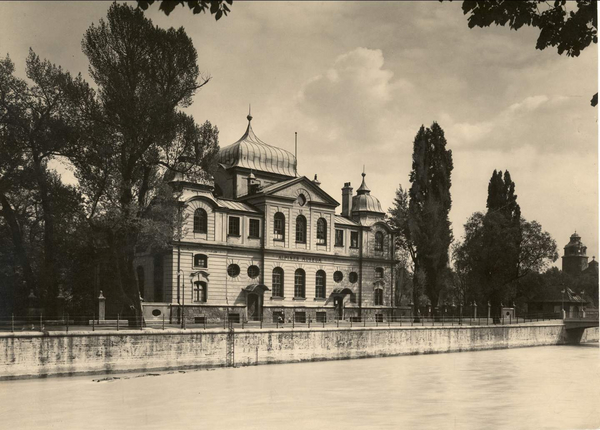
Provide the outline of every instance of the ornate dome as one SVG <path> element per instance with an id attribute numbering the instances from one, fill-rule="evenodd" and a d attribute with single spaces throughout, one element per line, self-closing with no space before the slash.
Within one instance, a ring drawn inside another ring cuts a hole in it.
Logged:
<path id="1" fill-rule="evenodd" d="M 581 241 L 581 237 L 575 232 L 570 238 L 569 242 L 564 248 L 566 252 L 571 254 L 576 253 L 583 255 L 585 255 L 587 248 Z"/>
<path id="2" fill-rule="evenodd" d="M 381 207 L 379 200 L 375 197 L 370 195 L 370 190 L 367 186 L 365 180 L 366 175 L 363 171 L 362 176 L 363 178 L 361 186 L 357 189 L 357 195 L 352 198 L 352 213 L 359 212 L 369 212 L 384 213 Z"/>
<path id="3" fill-rule="evenodd" d="M 294 155 L 287 151 L 267 144 L 259 139 L 254 133 L 251 126 L 252 115 L 247 115 L 248 125 L 246 132 L 237 142 L 221 149 L 218 156 L 219 162 L 226 168 L 237 166 L 243 167 L 257 171 L 268 172 L 292 177 L 296 177 L 296 159 Z"/>

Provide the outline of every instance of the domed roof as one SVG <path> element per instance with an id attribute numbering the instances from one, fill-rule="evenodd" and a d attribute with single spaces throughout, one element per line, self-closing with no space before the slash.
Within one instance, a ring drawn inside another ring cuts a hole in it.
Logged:
<path id="1" fill-rule="evenodd" d="M 570 236 L 570 240 L 569 243 L 563 248 L 579 247 L 577 248 L 581 247 L 586 248 L 584 244 L 581 242 L 581 238 L 576 232 Z"/>
<path id="2" fill-rule="evenodd" d="M 296 177 L 296 159 L 294 155 L 287 151 L 267 144 L 259 139 L 254 133 L 251 126 L 252 115 L 247 115 L 248 126 L 246 131 L 242 137 L 236 142 L 220 150 L 218 156 L 219 162 L 226 168 L 237 166 L 243 167 L 257 171 L 268 172 L 292 177 Z"/>
<path id="3" fill-rule="evenodd" d="M 370 190 L 367 186 L 365 180 L 366 173 L 362 173 L 363 178 L 361 186 L 357 189 L 357 195 L 352 198 L 352 213 L 357 212 L 371 212 L 384 213 L 381 207 L 379 200 L 375 197 L 370 195 Z"/>

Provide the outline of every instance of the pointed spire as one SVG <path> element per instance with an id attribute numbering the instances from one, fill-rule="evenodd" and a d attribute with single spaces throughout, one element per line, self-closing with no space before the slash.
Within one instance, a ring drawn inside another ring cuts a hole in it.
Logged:
<path id="1" fill-rule="evenodd" d="M 361 186 L 357 189 L 357 194 L 369 194 L 370 192 L 370 190 L 366 184 L 365 179 L 366 174 L 365 171 L 365 167 L 363 164 L 363 173 L 361 174 L 363 179 L 362 180 Z"/>
<path id="2" fill-rule="evenodd" d="M 250 121 L 254 118 L 251 115 L 251 104 L 249 104 L 249 113 L 247 117 L 247 118 L 250 124 Z"/>

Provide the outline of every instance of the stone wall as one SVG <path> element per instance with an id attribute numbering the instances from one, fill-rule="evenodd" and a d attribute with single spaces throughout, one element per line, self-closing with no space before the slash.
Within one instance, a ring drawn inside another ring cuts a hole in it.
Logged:
<path id="1" fill-rule="evenodd" d="M 500 327 L 376 327 L 292 329 L 288 327 L 277 329 L 236 329 L 233 334 L 223 329 L 164 330 L 93 332 L 0 334 L 0 379 L 65 375 L 186 368 L 227 366 L 342 359 L 426 353 L 434 353 L 561 344 L 568 342 L 563 325 L 520 325 Z M 582 341 L 598 341 L 598 328 L 587 329 Z"/>

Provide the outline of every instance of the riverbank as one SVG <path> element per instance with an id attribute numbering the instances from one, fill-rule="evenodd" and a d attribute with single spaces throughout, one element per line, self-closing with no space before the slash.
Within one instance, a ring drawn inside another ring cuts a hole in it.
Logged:
<path id="1" fill-rule="evenodd" d="M 0 379 L 13 379 L 59 375 L 69 375 L 198 368 L 202 368 L 348 359 L 358 358 L 498 349 L 598 341 L 598 327 L 586 329 L 580 339 L 573 339 L 561 321 L 497 326 L 406 327 L 304 328 L 255 329 L 250 328 L 230 330 L 218 329 L 165 330 L 81 332 L 11 333 L 0 334 Z"/>

